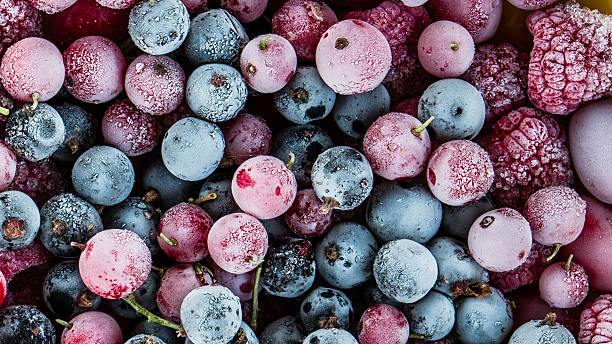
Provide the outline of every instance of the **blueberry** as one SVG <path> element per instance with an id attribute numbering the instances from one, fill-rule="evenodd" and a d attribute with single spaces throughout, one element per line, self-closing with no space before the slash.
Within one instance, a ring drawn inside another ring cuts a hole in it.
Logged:
<path id="1" fill-rule="evenodd" d="M 576 341 L 571 332 L 567 328 L 562 325 L 546 319 L 544 320 L 533 320 L 525 323 L 515 330 L 507 344 L 546 344 L 550 343 L 559 344 L 576 344 Z"/>
<path id="2" fill-rule="evenodd" d="M 0 313 L 0 343 L 23 344 L 56 344 L 56 332 L 51 321 L 39 310 L 31 306 L 21 305 L 4 308 Z"/>
<path id="3" fill-rule="evenodd" d="M 411 333 L 421 335 L 428 341 L 433 341 L 441 339 L 449 334 L 454 325 L 455 319 L 455 310 L 453 302 L 449 297 L 432 290 L 425 297 L 418 301 L 404 306 L 405 313 L 408 319 Z"/>
<path id="4" fill-rule="evenodd" d="M 237 62 L 241 50 L 249 41 L 248 35 L 238 20 L 230 14 L 225 9 L 211 9 L 196 16 L 191 23 L 191 28 L 183 46 L 187 57 L 193 66 L 198 66 L 205 63 L 219 63 L 232 64 Z"/>
<path id="5" fill-rule="evenodd" d="M 325 151 L 318 156 L 312 168 L 312 185 L 318 197 L 331 207 L 341 210 L 348 210 L 353 209 L 360 205 L 368 196 L 372 190 L 373 182 L 373 173 L 368 161 L 362 153 L 348 146 L 336 146 Z"/>
<path id="6" fill-rule="evenodd" d="M 200 66 L 194 70 L 187 80 L 186 89 L 186 100 L 191 110 L 200 118 L 212 122 L 220 122 L 229 120 L 235 117 L 243 108 L 246 103 L 248 93 L 247 86 L 238 70 L 228 65 L 215 63 Z"/>
<path id="7" fill-rule="evenodd" d="M 59 263 L 51 268 L 48 272 L 43 283 L 43 299 L 47 307 L 54 313 L 63 319 L 69 319 L 81 313 L 97 309 L 101 302 L 101 297 L 91 292 L 84 284 L 80 276 L 78 268 L 78 262 L 75 260 L 68 260 Z"/>
<path id="8" fill-rule="evenodd" d="M 157 303 L 156 298 L 161 279 L 158 273 L 154 271 L 151 271 L 146 280 L 133 294 L 137 302 L 145 308 L 154 313 L 157 309 Z M 140 315 L 134 311 L 132 307 L 122 300 L 120 299 L 115 300 L 105 299 L 105 305 L 115 314 L 120 317 L 128 319 L 136 319 L 140 317 Z"/>
<path id="9" fill-rule="evenodd" d="M 72 182 L 75 190 L 84 198 L 91 203 L 108 206 L 117 204 L 127 198 L 131 191 L 134 184 L 135 179 L 133 166 L 127 156 L 122 152 L 115 148 L 108 146 L 95 146 L 86 151 L 78 158 L 73 167 L 72 172 Z"/>
<path id="10" fill-rule="evenodd" d="M 263 264 L 261 279 L 261 283 L 264 289 L 269 293 L 275 296 L 294 298 L 304 294 L 313 285 L 315 278 L 315 270 L 316 266 L 315 262 L 313 249 L 311 245 L 307 240 L 294 238 L 284 238 L 276 242 L 268 251 L 267 257 Z"/>
<path id="11" fill-rule="evenodd" d="M 437 261 L 438 271 L 438 276 L 434 289 L 447 295 L 452 296 L 456 283 L 463 282 L 468 285 L 483 282 L 489 282 L 488 272 L 483 268 L 472 258 L 466 245 L 457 240 L 447 237 L 440 237 L 434 239 L 427 244 L 428 248 Z"/>
<path id="12" fill-rule="evenodd" d="M 25 247 L 32 243 L 39 230 L 40 224 L 40 214 L 38 208 L 32 199 L 23 192 L 10 190 L 0 193 L 0 223 L 2 227 L 2 232 L 0 236 L 0 250 L 17 250 Z"/>
<path id="13" fill-rule="evenodd" d="M 420 99 L 418 107 L 418 119 L 423 122 L 433 116 L 435 118 L 428 128 L 434 133 L 434 137 L 439 141 L 443 142 L 458 139 L 472 139 L 479 133 L 484 123 L 486 111 L 485 103 L 479 91 L 469 83 L 460 79 L 444 79 L 431 84 L 425 91 Z"/>
<path id="14" fill-rule="evenodd" d="M 160 338 L 156 336 L 151 334 L 152 335 L 139 334 L 128 339 L 124 344 L 167 344 L 166 341 L 165 341 Z"/>
<path id="15" fill-rule="evenodd" d="M 277 109 L 283 116 L 292 122 L 298 124 L 304 124 L 325 118 L 331 111 L 335 103 L 336 95 L 332 89 L 324 83 L 315 67 L 309 66 L 300 66 L 296 71 L 292 78 L 286 86 L 274 94 L 274 102 Z"/>
<path id="16" fill-rule="evenodd" d="M 61 117 L 65 127 L 65 137 L 62 144 L 53 154 L 53 158 L 65 162 L 70 162 L 74 161 L 86 150 L 92 147 L 96 139 L 99 128 L 99 124 L 94 116 L 87 112 L 79 106 L 69 103 L 63 103 L 55 107 Z"/>
<path id="17" fill-rule="evenodd" d="M 65 127 L 62 119 L 58 112 L 48 104 L 39 103 L 33 111 L 31 106 L 27 105 L 18 110 L 11 113 L 6 121 L 5 138 L 6 143 L 17 155 L 21 156 L 30 161 L 39 161 L 49 157 L 62 145 L 65 135 Z"/>
<path id="18" fill-rule="evenodd" d="M 387 296 L 378 288 L 374 280 L 369 280 L 361 289 L 361 294 L 366 304 L 360 304 L 359 306 L 364 310 L 370 306 L 378 304 L 387 304 L 398 308 L 403 304 Z"/>
<path id="19" fill-rule="evenodd" d="M 335 105 L 332 111 L 334 119 L 339 129 L 345 134 L 355 138 L 362 138 L 370 125 L 379 117 L 389 111 L 391 100 L 388 92 L 382 84 L 371 91 L 352 95 L 338 95 L 336 99 Z"/>
<path id="20" fill-rule="evenodd" d="M 219 176 L 213 175 L 203 183 L 200 190 L 199 197 L 204 197 L 212 193 L 216 193 L 216 198 L 207 201 L 200 204 L 201 207 L 215 220 L 221 217 L 232 213 L 241 212 L 241 210 L 235 202 L 232 195 L 231 188 L 231 179 L 224 179 L 223 176 Z"/>
<path id="21" fill-rule="evenodd" d="M 384 182 L 375 186 L 367 204 L 366 213 L 366 220 L 374 235 L 381 240 L 386 241 L 401 239 L 410 239 L 422 244 L 427 242 L 438 232 L 442 218 L 442 203 L 435 198 L 427 188 L 419 185 L 414 185 L 407 182 Z"/>
<path id="22" fill-rule="evenodd" d="M 261 344 L 301 344 L 305 334 L 304 330 L 299 320 L 292 316 L 285 316 L 269 324 L 260 334 L 260 340 Z"/>
<path id="23" fill-rule="evenodd" d="M 269 244 L 273 244 L 278 241 L 286 237 L 292 237 L 296 235 L 287 227 L 283 214 L 280 216 L 275 218 L 264 220 L 260 220 L 264 226 L 268 235 Z"/>
<path id="24" fill-rule="evenodd" d="M 146 167 L 142 175 L 142 186 L 146 191 L 154 190 L 160 194 L 161 200 L 161 206 L 165 209 L 169 208 L 179 203 L 184 201 L 194 194 L 197 189 L 197 182 L 186 181 L 178 178 L 168 171 L 160 157 L 156 158 L 151 164 Z"/>
<path id="25" fill-rule="evenodd" d="M 467 240 L 469 230 L 476 218 L 486 212 L 495 209 L 491 201 L 488 197 L 484 197 L 476 201 L 466 205 L 456 207 L 443 204 L 443 215 L 440 229 L 445 233 L 463 240 Z"/>
<path id="26" fill-rule="evenodd" d="M 182 180 L 191 181 L 196 181 L 204 179 L 214 172 L 222 158 L 224 153 L 225 144 L 222 132 L 217 125 L 192 117 L 187 117 L 176 122 L 166 133 L 163 139 L 161 149 L 163 162 L 166 168 L 174 175 Z"/>
<path id="27" fill-rule="evenodd" d="M 64 257 L 78 257 L 81 252 L 78 248 L 71 246 L 71 242 L 85 243 L 97 233 L 104 229 L 102 221 L 96 208 L 84 200 L 70 193 L 65 193 L 53 197 L 44 204 L 40 211 L 41 220 L 40 231 L 40 239 L 44 246 L 52 253 L 57 256 Z"/>
<path id="28" fill-rule="evenodd" d="M 132 328 L 131 335 L 134 336 L 141 334 L 148 335 L 154 335 L 164 341 L 168 344 L 181 344 L 181 338 L 178 338 L 175 330 L 159 324 L 144 320 L 139 322 Z"/>
<path id="29" fill-rule="evenodd" d="M 315 254 L 317 266 L 320 274 L 326 281 L 334 287 L 342 289 L 349 289 L 365 282 L 372 277 L 372 265 L 378 250 L 378 245 L 374 237 L 366 227 L 356 223 L 347 222 L 336 224 L 331 230 L 315 247 Z"/>
<path id="30" fill-rule="evenodd" d="M 226 344 L 259 344 L 259 340 L 253 330 L 242 320 L 240 328 L 232 340 L 231 340 Z"/>
<path id="31" fill-rule="evenodd" d="M 325 327 L 334 327 L 348 329 L 351 324 L 353 316 L 353 308 L 350 299 L 342 292 L 333 288 L 318 287 L 311 292 L 302 302 L 300 306 L 300 317 L 307 331 L 311 332 L 318 328 Z"/>
<path id="32" fill-rule="evenodd" d="M 358 344 L 357 340 L 348 332 L 342 329 L 320 329 L 311 333 L 304 339 L 303 344 Z"/>
<path id="33" fill-rule="evenodd" d="M 157 239 L 157 227 L 159 223 L 160 217 L 159 211 L 149 204 L 137 197 L 130 197 L 115 206 L 105 208 L 102 215 L 102 220 L 106 229 L 120 229 L 129 230 L 138 234 L 154 256 L 159 250 L 159 245 Z"/>
<path id="34" fill-rule="evenodd" d="M 305 188 L 311 185 L 310 174 L 314 163 L 319 154 L 333 146 L 333 142 L 327 133 L 317 126 L 307 124 L 287 127 L 278 131 L 274 137 L 270 155 L 274 156 L 284 161 L 292 152 L 295 156 L 295 161 L 291 170 L 294 174 L 300 188 Z"/>
<path id="35" fill-rule="evenodd" d="M 491 286 L 491 294 L 480 297 L 461 297 L 455 301 L 456 315 L 455 328 L 455 332 L 458 338 L 462 343 L 469 344 L 492 344 L 503 343 L 513 327 L 513 318 L 511 306 L 500 291 Z"/>
<path id="36" fill-rule="evenodd" d="M 384 245 L 377 254 L 373 267 L 374 276 L 378 287 L 385 295 L 403 303 L 410 303 L 418 301 L 425 296 L 434 285 L 438 274 L 436 261 L 434 257 L 427 248 L 416 242 L 408 239 L 400 239 L 402 240 L 391 241 Z"/>
<path id="37" fill-rule="evenodd" d="M 131 9 L 129 17 L 128 30 L 134 44 L 144 52 L 153 55 L 161 55 L 169 53 L 179 48 L 187 36 L 190 23 L 188 10 L 180 0 L 142 0 Z"/>

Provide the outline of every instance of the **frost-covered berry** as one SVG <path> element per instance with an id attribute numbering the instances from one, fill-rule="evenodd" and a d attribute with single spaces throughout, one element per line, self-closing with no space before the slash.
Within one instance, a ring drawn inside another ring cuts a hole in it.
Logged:
<path id="1" fill-rule="evenodd" d="M 60 161 L 67 162 L 75 161 L 84 151 L 92 147 L 98 136 L 99 124 L 98 119 L 77 105 L 69 103 L 63 103 L 54 107 L 61 117 L 63 121 L 65 129 L 65 135 L 63 143 L 53 154 L 53 158 Z"/>
<path id="2" fill-rule="evenodd" d="M 581 304 L 587 296 L 589 289 L 589 279 L 584 269 L 581 265 L 571 262 L 572 256 L 569 257 L 567 262 L 558 262 L 550 265 L 541 274 L 539 281 L 540 298 L 546 302 L 552 307 L 561 308 L 574 308 Z"/>
<path id="3" fill-rule="evenodd" d="M 360 344 L 395 344 L 406 343 L 409 337 L 409 333 L 412 329 L 409 330 L 409 324 L 406 318 L 400 310 L 392 306 L 384 304 L 378 304 L 370 307 L 365 310 L 357 326 L 358 332 L 358 336 Z"/>
<path id="4" fill-rule="evenodd" d="M 455 316 L 456 317 L 454 330 L 461 343 L 472 344 L 482 343 L 493 344 L 501 344 L 511 331 L 513 326 L 513 317 L 511 305 L 500 291 L 491 287 L 491 293 L 480 297 L 461 297 L 455 301 L 456 311 Z"/>
<path id="5" fill-rule="evenodd" d="M 10 148 L 1 141 L 0 142 L 0 189 L 4 189 L 11 184 L 16 174 L 17 160 L 15 155 Z"/>
<path id="6" fill-rule="evenodd" d="M 28 0 L 31 5 L 37 9 L 48 14 L 53 14 L 64 10 L 68 8 L 74 4 L 78 0 Z"/>
<path id="7" fill-rule="evenodd" d="M 320 329 L 315 331 L 311 333 L 303 340 L 302 344 L 358 344 L 357 340 L 347 331 L 342 329 L 330 328 L 332 329 Z"/>
<path id="8" fill-rule="evenodd" d="M 5 343 L 9 343 L 54 344 L 56 340 L 56 331 L 51 321 L 44 315 L 42 311 L 35 307 L 24 305 L 18 305 L 7 307 L 0 312 L 0 342 Z"/>
<path id="9" fill-rule="evenodd" d="M 0 250 L 18 250 L 30 245 L 38 233 L 40 225 L 40 214 L 37 206 L 29 196 L 19 191 L 8 190 L 0 193 Z"/>
<path id="10" fill-rule="evenodd" d="M 415 334 L 423 336 L 425 340 L 433 341 L 442 339 L 450 333 L 455 323 L 455 310 L 453 301 L 450 297 L 436 291 L 431 291 L 422 299 L 414 303 L 405 305 L 404 309 L 410 325 L 410 331 Z"/>
<path id="11" fill-rule="evenodd" d="M 155 147 L 161 134 L 161 127 L 157 118 L 149 114 L 139 110 L 128 100 L 125 99 L 117 101 L 107 108 L 101 122 L 101 127 L 105 142 L 110 145 L 117 148 L 129 156 L 138 156 L 152 151 Z"/>
<path id="12" fill-rule="evenodd" d="M 154 0 L 153 2 L 146 0 L 142 0 L 131 9 L 128 26 L 128 30 L 134 44 L 144 52 L 153 55 L 161 55 L 169 53 L 179 48 L 186 38 L 189 31 L 190 23 L 189 14 L 185 5 L 179 0 Z"/>
<path id="13" fill-rule="evenodd" d="M 252 22 L 261 17 L 265 10 L 268 4 L 268 0 L 221 0 L 221 6 L 228 11 L 234 16 L 242 23 L 248 23 Z"/>
<path id="14" fill-rule="evenodd" d="M 428 0 L 426 6 L 432 16 L 435 20 L 445 20 L 455 22 L 466 28 L 472 36 L 476 44 L 484 42 L 492 38 L 496 32 L 502 18 L 502 1 L 494 0 Z"/>
<path id="15" fill-rule="evenodd" d="M 418 44 L 418 54 L 419 60 L 424 69 L 435 76 L 442 78 L 456 77 L 464 73 L 469 67 L 472 62 L 474 56 L 475 50 L 474 42 L 469 32 L 462 26 L 454 22 L 444 20 L 431 23 L 421 34 Z"/>
<path id="16" fill-rule="evenodd" d="M 274 34 L 267 34 L 255 37 L 243 48 L 240 58 L 240 65 L 242 74 L 248 84 L 255 90 L 261 93 L 273 93 L 284 87 L 291 79 L 297 67 L 297 58 L 294 50 L 289 41 L 281 36 Z"/>
<path id="17" fill-rule="evenodd" d="M 307 240 L 294 238 L 284 238 L 279 240 L 271 247 L 263 264 L 261 278 L 263 288 L 272 295 L 287 298 L 296 298 L 307 292 L 312 286 L 315 280 L 315 276 L 316 264 L 312 245 Z"/>
<path id="18" fill-rule="evenodd" d="M 332 112 L 334 121 L 340 130 L 345 134 L 355 138 L 361 138 L 365 135 L 366 131 L 376 119 L 389 112 L 391 101 L 390 95 L 385 86 L 382 84 L 368 92 L 361 93 L 350 95 L 338 95 Z"/>
<path id="19" fill-rule="evenodd" d="M 40 36 L 42 29 L 42 17 L 41 13 L 31 6 L 29 2 L 25 0 L 4 0 L 0 2 L 0 17 L 3 23 L 0 33 L 0 55 L 4 53 L 6 49 L 12 44 L 24 38 L 32 36 Z"/>
<path id="20" fill-rule="evenodd" d="M 128 9 L 135 5 L 138 1 L 139 0 L 96 0 L 99 4 L 105 7 L 117 10 L 124 9 Z"/>
<path id="21" fill-rule="evenodd" d="M 243 112 L 227 123 L 222 129 L 226 145 L 225 150 L 225 155 L 238 165 L 251 158 L 260 155 L 267 155 L 270 153 L 272 137 L 272 133 L 270 128 L 262 119 L 245 112 Z"/>
<path id="22" fill-rule="evenodd" d="M 532 320 L 523 324 L 515 330 L 509 340 L 508 344 L 544 344 L 548 343 L 569 344 L 576 344 L 576 340 L 570 331 L 566 327 L 561 324 L 556 323 L 554 313 L 542 320 Z"/>
<path id="23" fill-rule="evenodd" d="M 353 315 L 353 307 L 351 301 L 345 293 L 335 289 L 323 287 L 318 287 L 310 292 L 303 300 L 300 306 L 300 317 L 306 330 L 313 331 L 318 328 L 333 327 L 337 328 L 348 329 L 352 321 Z"/>

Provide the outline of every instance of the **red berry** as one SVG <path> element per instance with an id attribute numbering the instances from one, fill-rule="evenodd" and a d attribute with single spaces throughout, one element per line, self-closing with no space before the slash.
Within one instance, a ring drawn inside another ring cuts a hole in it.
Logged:
<path id="1" fill-rule="evenodd" d="M 270 153 L 272 137 L 272 132 L 266 123 L 262 120 L 248 113 L 244 112 L 228 122 L 222 129 L 225 141 L 225 155 L 238 165 L 251 158 L 260 155 L 267 155 Z"/>
<path id="2" fill-rule="evenodd" d="M 11 184 L 15 176 L 16 170 L 17 159 L 15 154 L 4 143 L 0 141 L 0 189 L 4 189 Z"/>
<path id="3" fill-rule="evenodd" d="M 157 305 L 160 312 L 167 319 L 174 322 L 180 322 L 180 309 L 182 301 L 189 292 L 204 285 L 213 285 L 213 279 L 205 270 L 197 272 L 193 265 L 189 264 L 179 264 L 172 267 L 165 271 L 158 290 L 156 298 Z"/>
<path id="4" fill-rule="evenodd" d="M 432 16 L 436 20 L 446 20 L 455 22 L 461 25 L 467 29 L 473 37 L 476 44 L 484 42 L 492 38 L 499 26 L 502 16 L 502 1 L 496 0 L 429 0 L 426 5 Z"/>
<path id="5" fill-rule="evenodd" d="M 39 10 L 48 14 L 52 14 L 66 9 L 73 5 L 77 0 L 28 0 L 32 6 Z"/>
<path id="6" fill-rule="evenodd" d="M 1 307 L 4 301 L 6 295 L 7 287 L 7 282 L 1 270 L 0 271 L 0 307 Z"/>
<path id="7" fill-rule="evenodd" d="M 366 309 L 362 315 L 357 327 L 359 343 L 362 344 L 402 344 L 406 343 L 409 337 L 409 324 L 406 318 L 401 311 L 394 307 L 386 304 L 377 304 Z"/>
<path id="8" fill-rule="evenodd" d="M 128 100 L 119 100 L 107 108 L 101 123 L 102 133 L 106 142 L 110 145 L 117 148 L 129 156 L 135 156 L 150 152 L 155 148 L 161 134 L 161 126 L 158 119 L 154 116 L 139 110 Z"/>
<path id="9" fill-rule="evenodd" d="M 587 306 L 583 311 L 580 318 L 580 332 L 578 337 L 579 343 L 584 344 L 609 343 L 612 342 L 612 295 L 608 294 L 602 294 L 595 301 Z"/>
<path id="10" fill-rule="evenodd" d="M 66 191 L 66 182 L 61 172 L 55 163 L 49 159 L 42 160 L 37 162 L 33 162 L 23 159 L 18 158 L 17 161 L 15 177 L 8 189 L 17 190 L 23 192 L 30 196 L 39 207 L 52 197 Z"/>
<path id="11" fill-rule="evenodd" d="M 319 237 L 327 233 L 331 226 L 333 210 L 323 214 L 321 210 L 323 203 L 316 195 L 313 189 L 306 189 L 298 192 L 292 206 L 287 211 L 284 216 L 287 226 L 297 235 L 304 238 L 310 238 Z"/>
<path id="12" fill-rule="evenodd" d="M 185 203 L 179 203 L 171 208 L 162 215 L 158 228 L 158 235 L 157 239 L 161 249 L 170 258 L 179 262 L 196 262 L 208 256 L 207 240 L 213 221 L 211 217 L 206 212 L 196 205 Z"/>
<path id="13" fill-rule="evenodd" d="M 40 266 L 46 264 L 51 259 L 52 255 L 46 250 L 44 246 L 37 241 L 35 241 L 27 247 L 13 251 L 0 251 L 0 271 L 6 280 L 7 284 L 12 280 L 14 276 L 23 271 L 32 267 Z"/>
<path id="14" fill-rule="evenodd" d="M 105 313 L 96 311 L 90 311 L 78 315 L 69 321 L 72 327 L 64 329 L 61 337 L 61 344 L 122 344 L 123 340 L 121 330 L 117 322 L 109 315 Z"/>
<path id="15" fill-rule="evenodd" d="M 2 0 L 0 3 L 0 22 L 2 22 L 2 26 L 0 29 L 0 57 L 9 46 L 18 41 L 27 37 L 34 36 L 38 36 L 41 34 L 42 20 L 41 14 L 25 0 Z"/>
<path id="16" fill-rule="evenodd" d="M 557 262 L 547 267 L 542 273 L 539 281 L 540 297 L 552 307 L 563 308 L 572 308 L 578 306 L 586 297 L 589 290 L 589 279 L 583 267 L 578 264 L 571 262 L 569 264 L 562 262 Z"/>

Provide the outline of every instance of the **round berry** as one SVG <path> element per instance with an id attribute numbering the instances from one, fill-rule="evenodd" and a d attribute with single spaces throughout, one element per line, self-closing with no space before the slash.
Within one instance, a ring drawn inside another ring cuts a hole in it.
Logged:
<path id="1" fill-rule="evenodd" d="M 310 333 L 307 337 L 303 339 L 303 344 L 358 344 L 357 340 L 347 331 L 342 329 L 333 328 L 329 329 L 320 329 Z"/>
<path id="2" fill-rule="evenodd" d="M 559 343 L 576 344 L 576 340 L 571 332 L 566 327 L 555 322 L 556 315 L 554 313 L 542 320 L 532 320 L 523 324 L 515 330 L 509 340 L 508 344 L 537 343 L 545 343 L 551 341 L 554 343 Z"/>
<path id="3" fill-rule="evenodd" d="M 145 169 L 141 177 L 142 188 L 148 191 L 154 190 L 160 195 L 161 201 L 160 201 L 162 209 L 167 209 L 191 197 L 197 190 L 198 184 L 195 182 L 182 180 L 173 175 L 165 166 L 161 158 L 157 158 L 150 163 Z M 215 218 L 206 208 L 205 210 Z"/>
<path id="4" fill-rule="evenodd" d="M 20 191 L 9 190 L 0 193 L 0 224 L 1 228 L 0 243 L 0 250 L 18 250 L 30 245 L 38 233 L 40 225 L 40 214 L 38 208 L 32 199 L 27 195 Z"/>
<path id="5" fill-rule="evenodd" d="M 255 90 L 261 93 L 272 93 L 278 91 L 288 83 L 295 72 L 297 67 L 297 58 L 294 50 L 290 43 L 286 39 L 281 36 L 273 34 L 267 34 L 258 36 L 251 40 L 243 49 L 240 56 L 240 62 L 241 72 L 247 83 Z"/>
<path id="6" fill-rule="evenodd" d="M 365 310 L 357 326 L 359 343 L 362 344 L 398 344 L 407 342 L 410 334 L 408 321 L 401 311 L 392 306 L 384 304 L 380 304 L 369 307 Z"/>
<path id="7" fill-rule="evenodd" d="M 31 344 L 54 344 L 56 341 L 56 331 L 51 321 L 36 307 L 24 305 L 15 305 L 3 309 L 0 313 L 0 343 Z"/>
<path id="8" fill-rule="evenodd" d="M 243 112 L 226 124 L 222 129 L 226 144 L 225 151 L 225 155 L 238 165 L 251 158 L 260 155 L 267 155 L 270 153 L 272 137 L 272 133 L 270 128 L 263 120 L 248 113 Z"/>
<path id="9" fill-rule="evenodd" d="M 499 344 L 504 343 L 504 339 L 508 336 L 513 326 L 513 315 L 511 305 L 500 291 L 491 286 L 491 293 L 480 297 L 461 297 L 455 301 L 456 317 L 454 330 L 461 343 L 477 344 L 475 343 Z"/>
<path id="10" fill-rule="evenodd" d="M 451 298 L 436 291 L 432 291 L 423 298 L 415 303 L 405 305 L 404 307 L 410 326 L 410 331 L 415 334 L 423 336 L 427 341 L 434 341 L 442 339 L 450 333 L 455 322 L 455 310 L 453 302 Z"/>
<path id="11" fill-rule="evenodd" d="M 204 258 L 208 255 L 207 238 L 213 224 L 213 220 L 206 212 L 196 205 L 185 203 L 179 203 L 164 213 L 160 220 L 157 233 L 157 240 L 162 251 L 170 258 L 176 261 L 185 263 L 192 262 L 196 262 Z"/>
<path id="12" fill-rule="evenodd" d="M 582 303 L 586 297 L 589 291 L 589 279 L 584 269 L 581 265 L 571 262 L 572 255 L 567 262 L 561 262 L 553 263 L 544 270 L 540 276 L 539 282 L 540 298 L 546 302 L 552 307 L 565 309 L 576 307 Z"/>
<path id="13" fill-rule="evenodd" d="M 295 200 L 290 208 L 285 212 L 284 217 L 286 223 L 291 231 L 301 237 L 308 238 L 318 237 L 324 235 L 330 228 L 332 220 L 332 211 L 325 213 L 321 212 L 321 208 L 324 204 L 319 199 L 313 189 L 305 189 L 297 192 Z"/>
<path id="14" fill-rule="evenodd" d="M 143 0 L 132 7 L 129 18 L 128 30 L 134 44 L 145 53 L 153 55 L 163 55 L 174 51 L 179 48 L 185 39 L 189 31 L 190 23 L 189 14 L 185 5 L 179 0 L 153 0 L 153 2 L 147 0 Z"/>
<path id="15" fill-rule="evenodd" d="M 265 261 L 263 262 L 261 278 L 263 288 L 271 295 L 287 298 L 295 298 L 301 296 L 311 288 L 315 280 L 315 273 L 316 267 L 314 254 L 312 246 L 308 240 L 292 238 L 283 238 L 274 243 L 270 249 Z"/>
<path id="16" fill-rule="evenodd" d="M 101 122 L 101 127 L 105 142 L 110 145 L 117 148 L 129 156 L 138 156 L 152 151 L 155 147 L 161 134 L 161 127 L 157 118 L 149 114 L 139 110 L 128 100 L 125 99 L 117 101 L 107 108 Z"/>
<path id="17" fill-rule="evenodd" d="M 75 260 L 66 260 L 52 267 L 48 272 L 43 283 L 43 296 L 45 304 L 52 312 L 62 318 L 68 318 L 87 311 L 95 310 L 100 304 L 102 300 L 100 296 L 93 294 L 84 284 L 80 276 L 78 269 L 78 262 Z"/>
<path id="18" fill-rule="evenodd" d="M 4 53 L 7 48 L 12 44 L 24 38 L 32 36 L 40 36 L 42 29 L 42 14 L 36 8 L 32 7 L 28 1 L 24 0 L 5 0 L 0 3 L 0 15 L 3 20 L 3 27 L 0 33 L 0 55 Z"/>
<path id="19" fill-rule="evenodd" d="M 231 179 L 227 179 L 228 176 L 224 175 L 213 175 L 203 183 L 200 190 L 199 197 L 204 197 L 205 201 L 198 205 L 205 210 L 214 220 L 216 220 L 223 216 L 233 213 L 240 212 L 240 209 L 235 202 L 231 192 Z M 210 199 L 213 193 L 215 195 L 214 199 Z"/>
<path id="20" fill-rule="evenodd" d="M 226 287 L 231 290 L 234 295 L 238 296 L 242 302 L 248 301 L 252 299 L 255 280 L 256 270 L 253 270 L 249 272 L 240 274 L 235 274 L 225 271 L 215 264 L 213 262 L 212 269 L 215 283 Z M 260 284 L 258 292 L 262 290 L 262 284 Z"/>
<path id="21" fill-rule="evenodd" d="M 70 162 L 74 161 L 86 150 L 92 147 L 97 138 L 99 129 L 99 121 L 92 115 L 79 106 L 69 103 L 62 103 L 54 107 L 61 117 L 63 121 L 65 129 L 65 135 L 63 143 L 53 154 L 54 159 L 64 162 Z"/>
<path id="22" fill-rule="evenodd" d="M 174 322 L 180 322 L 180 312 L 181 304 L 186 296 L 193 290 L 205 285 L 212 285 L 213 281 L 212 277 L 200 267 L 196 267 L 190 264 L 179 264 L 171 267 L 165 271 L 158 289 L 156 293 L 156 301 L 159 311 L 164 317 Z"/>
<path id="23" fill-rule="evenodd" d="M 300 320 L 292 316 L 285 316 L 274 321 L 265 327 L 261 333 L 259 338 L 261 343 L 272 344 L 299 344 L 306 334 L 301 324 Z"/>
<path id="24" fill-rule="evenodd" d="M 234 16 L 242 23 L 249 23 L 254 21 L 260 17 L 264 12 L 268 4 L 268 0 L 221 0 L 221 6 L 228 11 Z"/>
<path id="25" fill-rule="evenodd" d="M 126 200 L 112 207 L 105 207 L 102 214 L 102 219 L 105 228 L 112 228 L 129 230 L 138 234 L 145 243 L 154 256 L 160 249 L 157 240 L 157 230 L 160 219 L 160 211 L 150 204 L 146 202 L 139 197 L 128 197 Z"/>
<path id="26" fill-rule="evenodd" d="M 99 4 L 105 7 L 117 10 L 124 9 L 128 9 L 135 5 L 138 1 L 139 0 L 96 0 Z"/>
<path id="27" fill-rule="evenodd" d="M 494 0 L 428 0 L 427 7 L 429 12 L 435 20 L 445 20 L 454 22 L 466 28 L 473 38 L 474 43 L 478 44 L 487 41 L 493 37 L 499 27 L 502 16 L 503 1 Z"/>
<path id="28" fill-rule="evenodd" d="M 15 177 L 17 165 L 17 160 L 15 155 L 9 147 L 4 143 L 0 140 L 0 189 L 4 189 L 10 185 Z"/>
<path id="29" fill-rule="evenodd" d="M 123 344 L 123 339 L 121 329 L 116 321 L 109 315 L 105 313 L 96 311 L 89 311 L 76 316 L 69 321 L 70 327 L 64 329 L 61 338 L 61 344 L 77 344 L 82 343 L 82 338 L 87 338 L 87 342 L 91 344 Z"/>
<path id="30" fill-rule="evenodd" d="M 418 53 L 419 61 L 426 71 L 440 78 L 457 77 L 464 73 L 470 66 L 474 57 L 475 51 L 475 45 L 471 35 L 464 27 L 454 22 L 444 20 L 432 23 L 423 31 L 419 39 L 418 46 Z"/>
<path id="31" fill-rule="evenodd" d="M 381 116 L 389 112 L 391 101 L 390 95 L 385 86 L 381 84 L 371 91 L 367 92 L 350 95 L 337 95 L 334 107 L 332 111 L 334 120 L 339 129 L 346 135 L 356 138 L 362 138 L 373 122 Z"/>
<path id="32" fill-rule="evenodd" d="M 64 10 L 68 8 L 74 4 L 78 0 L 28 0 L 31 5 L 37 9 L 48 14 L 53 14 Z"/>
<path id="33" fill-rule="evenodd" d="M 300 306 L 300 317 L 307 331 L 313 331 L 318 328 L 333 327 L 337 328 L 348 329 L 353 317 L 353 307 L 351 302 L 347 295 L 340 291 L 332 288 L 318 287 L 312 291 L 309 295 L 304 298 Z M 313 343 L 317 343 L 315 340 Z"/>

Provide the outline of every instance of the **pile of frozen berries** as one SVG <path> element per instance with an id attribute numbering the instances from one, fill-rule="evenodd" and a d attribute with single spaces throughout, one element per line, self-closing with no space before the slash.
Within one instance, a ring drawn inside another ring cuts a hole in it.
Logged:
<path id="1" fill-rule="evenodd" d="M 317 0 L 0 0 L 0 344 L 597 344 L 612 342 L 612 2 L 605 0 Z"/>

